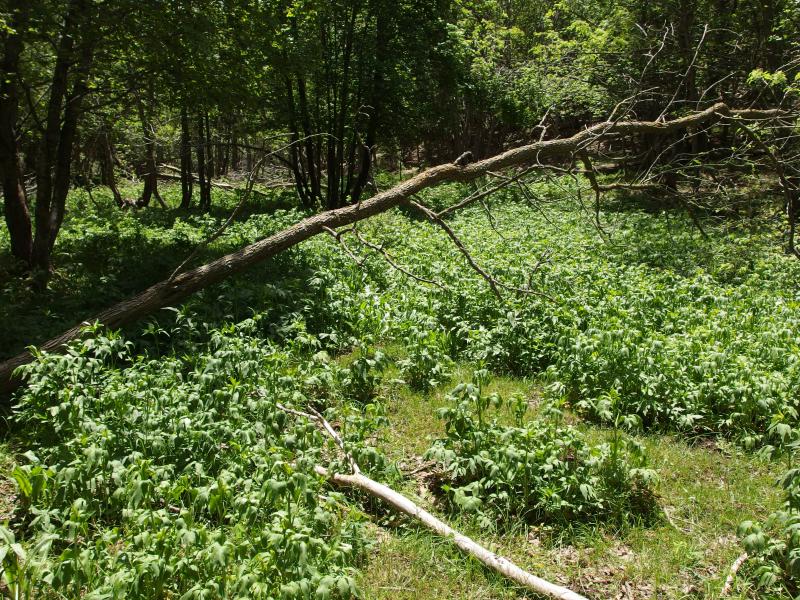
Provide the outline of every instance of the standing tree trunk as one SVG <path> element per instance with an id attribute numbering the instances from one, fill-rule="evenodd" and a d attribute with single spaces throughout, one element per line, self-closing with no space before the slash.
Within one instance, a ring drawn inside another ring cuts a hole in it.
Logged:
<path id="1" fill-rule="evenodd" d="M 379 120 L 381 116 L 381 101 L 384 94 L 384 73 L 385 63 L 388 58 L 389 36 L 387 19 L 383 11 L 378 10 L 376 16 L 375 45 L 375 60 L 371 96 L 372 111 L 370 117 L 365 141 L 361 145 L 360 168 L 349 196 L 352 202 L 358 203 L 364 188 L 367 184 L 371 169 L 374 149 L 377 139 L 377 131 Z"/>
<path id="2" fill-rule="evenodd" d="M 301 167 L 299 144 L 300 139 L 298 131 L 294 99 L 294 93 L 291 78 L 285 77 L 285 83 L 291 139 L 289 150 L 289 157 L 290 167 L 294 176 L 295 183 L 298 194 L 304 207 L 309 208 L 313 207 L 315 203 L 315 199 L 308 187 L 307 182 Z M 252 157 L 250 151 L 248 151 L 248 172 L 251 168 Z"/>
<path id="3" fill-rule="evenodd" d="M 122 197 L 117 187 L 114 171 L 114 154 L 110 132 L 111 126 L 106 122 L 98 138 L 100 156 L 101 184 L 107 186 L 112 192 L 115 202 L 118 207 L 122 208 L 124 204 Z"/>
<path id="4" fill-rule="evenodd" d="M 235 133 L 232 132 L 231 142 L 231 146 L 230 167 L 233 172 L 240 172 L 240 147 L 239 149 L 240 140 L 239 136 Z"/>
<path id="5" fill-rule="evenodd" d="M 0 79 L 0 168 L 4 199 L 4 215 L 10 236 L 12 254 L 29 267 L 32 259 L 32 243 L 31 220 L 27 202 L 22 174 L 16 128 L 18 101 L 18 91 L 15 77 L 19 67 L 19 58 L 23 45 L 21 34 L 27 23 L 29 5 L 26 0 L 15 0 L 10 3 L 11 18 L 9 23 L 10 29 L 5 35 L 2 61 L 0 69 L 3 75 Z"/>
<path id="6" fill-rule="evenodd" d="M 69 5 L 58 47 L 50 90 L 44 134 L 40 143 L 36 167 L 36 179 L 37 183 L 35 221 L 36 228 L 32 254 L 32 265 L 39 271 L 34 286 L 41 289 L 45 287 L 49 278 L 52 250 L 64 216 L 66 199 L 69 188 L 72 150 L 83 97 L 88 93 L 88 77 L 94 56 L 94 41 L 91 31 L 93 26 L 94 8 L 87 0 L 72 0 Z M 77 64 L 72 89 L 68 94 L 70 67 Z M 77 37 L 80 42 L 76 48 L 74 43 Z"/>
<path id="7" fill-rule="evenodd" d="M 205 114 L 205 140 L 206 156 L 207 160 L 205 172 L 206 179 L 205 183 L 206 189 L 206 195 L 204 209 L 207 213 L 211 208 L 211 185 L 212 179 L 216 174 L 214 170 L 215 163 L 214 158 L 215 154 L 212 142 L 211 125 L 208 113 Z"/>
<path id="8" fill-rule="evenodd" d="M 351 100 L 350 85 L 350 73 L 356 18 L 359 9 L 354 4 L 352 8 L 345 32 L 345 40 L 343 54 L 343 65 L 338 118 L 335 122 L 335 135 L 336 139 L 334 165 L 328 165 L 329 177 L 329 186 L 334 186 L 332 197 L 333 205 L 328 208 L 337 208 L 343 205 L 346 201 L 345 178 L 345 127 L 349 114 Z M 335 172 L 335 177 L 331 177 L 331 172 Z"/>
<path id="9" fill-rule="evenodd" d="M 156 146 L 155 131 L 150 116 L 152 109 L 153 102 L 151 90 L 147 108 L 140 97 L 137 98 L 138 110 L 144 139 L 145 153 L 145 162 L 144 187 L 142 196 L 138 203 L 140 207 L 148 207 L 153 196 L 154 196 L 162 207 L 166 209 L 166 205 L 160 195 L 158 188 L 158 175 L 156 155 Z"/>
<path id="10" fill-rule="evenodd" d="M 211 203 L 209 179 L 206 176 L 206 142 L 204 122 L 203 116 L 199 116 L 197 123 L 197 133 L 196 148 L 198 168 L 198 181 L 200 188 L 200 195 L 199 206 L 201 210 L 208 211 Z"/>
<path id="11" fill-rule="evenodd" d="M 181 109 L 181 123 L 180 156 L 181 180 L 182 194 L 180 208 L 185 210 L 190 208 L 192 200 L 193 182 L 191 148 L 190 131 L 188 113 L 185 104 Z"/>

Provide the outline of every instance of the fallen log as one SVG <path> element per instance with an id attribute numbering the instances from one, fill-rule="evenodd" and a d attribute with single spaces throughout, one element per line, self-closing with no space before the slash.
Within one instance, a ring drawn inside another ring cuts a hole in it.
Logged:
<path id="1" fill-rule="evenodd" d="M 404 203 L 420 191 L 448 182 L 470 182 L 493 171 L 522 166 L 543 165 L 545 160 L 577 154 L 588 146 L 610 135 L 667 134 L 690 130 L 701 125 L 708 126 L 722 119 L 733 117 L 756 120 L 773 119 L 787 115 L 783 110 L 732 109 L 724 103 L 717 103 L 707 109 L 671 120 L 655 121 L 605 121 L 587 128 L 570 137 L 538 141 L 467 165 L 445 164 L 433 167 L 363 202 L 311 216 L 290 227 L 246 247 L 165 281 L 159 282 L 136 295 L 120 302 L 38 346 L 41 351 L 58 351 L 68 342 L 76 338 L 87 322 L 98 322 L 110 328 L 116 328 L 132 322 L 163 307 L 174 305 L 191 294 L 221 281 L 329 229 L 336 229 L 379 214 Z M 0 392 L 14 390 L 21 382 L 12 375 L 18 367 L 33 360 L 32 354 L 26 351 L 0 364 Z"/>
<path id="2" fill-rule="evenodd" d="M 587 600 L 585 597 L 567 588 L 557 585 L 527 572 L 509 560 L 485 548 L 470 538 L 458 532 L 442 521 L 407 498 L 387 486 L 375 481 L 360 473 L 347 474 L 330 473 L 322 467 L 316 467 L 317 472 L 338 486 L 355 488 L 381 500 L 395 509 L 422 523 L 429 529 L 442 536 L 451 540 L 458 548 L 478 560 L 486 566 L 522 586 L 540 594 L 561 600 Z"/>
<path id="3" fill-rule="evenodd" d="M 340 453 L 350 464 L 352 474 L 333 473 L 321 466 L 316 466 L 314 471 L 338 486 L 355 488 L 381 500 L 396 510 L 420 522 L 435 533 L 452 540 L 455 545 L 464 552 L 477 559 L 486 566 L 522 586 L 537 593 L 559 600 L 587 600 L 586 598 L 565 587 L 557 585 L 527 572 L 508 559 L 488 550 L 467 536 L 460 533 L 395 490 L 364 475 L 351 454 L 347 451 L 340 435 L 320 413 L 312 409 L 313 413 L 308 413 L 277 404 L 278 408 L 289 414 L 307 419 L 313 422 L 329 436 L 333 439 Z"/>

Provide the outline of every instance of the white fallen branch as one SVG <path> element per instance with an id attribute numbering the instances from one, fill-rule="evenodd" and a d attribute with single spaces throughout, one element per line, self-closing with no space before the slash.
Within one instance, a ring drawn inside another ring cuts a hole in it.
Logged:
<path id="1" fill-rule="evenodd" d="M 736 575 L 743 564 L 749 557 L 748 553 L 744 552 L 735 560 L 730 569 L 727 577 L 720 594 L 720 598 L 724 597 L 730 594 Z"/>
<path id="2" fill-rule="evenodd" d="M 382 500 L 395 509 L 419 521 L 429 529 L 442 536 L 451 539 L 457 547 L 478 560 L 486 566 L 522 586 L 540 594 L 561 600 L 587 600 L 585 597 L 567 588 L 554 584 L 527 572 L 509 560 L 485 548 L 470 538 L 460 533 L 404 496 L 385 485 L 377 482 L 362 474 L 347 475 L 332 473 L 321 467 L 316 467 L 317 472 L 339 486 L 356 488 Z"/>
<path id="3" fill-rule="evenodd" d="M 326 433 L 332 437 L 349 462 L 353 471 L 351 475 L 332 473 L 320 466 L 314 467 L 317 473 L 339 486 L 355 488 L 382 500 L 396 510 L 421 522 L 429 529 L 446 538 L 450 538 L 456 546 L 488 567 L 520 585 L 540 594 L 560 600 L 588 600 L 570 589 L 552 583 L 533 575 L 522 569 L 508 559 L 488 550 L 470 538 L 460 533 L 395 490 L 364 475 L 351 455 L 346 451 L 341 437 L 324 417 L 316 410 L 311 414 L 293 409 L 277 404 L 278 408 L 290 414 L 308 419 L 318 424 Z"/>

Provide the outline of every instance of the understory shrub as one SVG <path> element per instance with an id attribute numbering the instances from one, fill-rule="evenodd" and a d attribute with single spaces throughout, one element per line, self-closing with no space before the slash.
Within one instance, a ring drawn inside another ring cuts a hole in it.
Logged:
<path id="1" fill-rule="evenodd" d="M 749 557 L 742 570 L 758 589 L 761 598 L 771 598 L 796 597 L 800 592 L 800 469 L 792 468 L 787 471 L 781 479 L 780 483 L 785 493 L 784 505 L 782 509 L 771 514 L 763 525 L 752 521 L 745 521 L 739 527 L 739 534 Z"/>
<path id="2" fill-rule="evenodd" d="M 341 392 L 318 383 L 336 380 L 339 374 L 322 352 L 307 358 L 315 343 L 307 334 L 282 350 L 258 337 L 256 318 L 211 333 L 208 347 L 189 361 L 177 355 L 154 359 L 132 353 L 130 344 L 117 335 L 92 335 L 71 344 L 65 355 L 42 354 L 22 372 L 29 384 L 19 396 L 15 420 L 31 440 L 21 465 L 13 472 L 21 500 L 11 526 L 0 531 L 3 582 L 18 597 L 153 598 L 347 598 L 356 593 L 353 573 L 367 543 L 358 510 L 330 488 L 314 469 L 315 465 L 343 468 L 331 441 L 311 421 L 288 414 L 278 404 L 301 409 L 314 404 L 338 425 L 347 446 L 367 472 L 378 474 L 386 467 L 383 457 L 363 443 L 381 423 L 380 410 L 371 405 L 352 408 Z"/>
<path id="3" fill-rule="evenodd" d="M 656 473 L 648 468 L 642 447 L 616 430 L 609 442 L 591 445 L 578 430 L 562 423 L 557 408 L 550 409 L 547 416 L 525 421 L 529 403 L 519 396 L 505 402 L 499 395 L 482 393 L 486 371 L 477 371 L 472 383 L 458 385 L 449 397 L 452 405 L 438 411 L 445 424 L 446 437 L 435 442 L 425 456 L 437 462 L 446 472 L 446 483 L 442 488 L 452 509 L 475 514 L 481 526 L 492 527 L 494 523 L 512 524 L 517 521 L 534 522 L 544 521 L 565 524 L 577 521 L 612 519 L 621 524 L 626 520 L 649 516 L 655 507 L 651 487 Z M 504 425 L 490 408 L 499 409 L 505 405 L 513 415 L 513 425 Z"/>

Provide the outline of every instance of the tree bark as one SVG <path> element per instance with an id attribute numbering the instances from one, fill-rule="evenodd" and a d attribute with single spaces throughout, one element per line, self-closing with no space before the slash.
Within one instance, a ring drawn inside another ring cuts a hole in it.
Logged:
<path id="1" fill-rule="evenodd" d="M 206 150 L 206 141 L 204 119 L 202 115 L 198 117 L 197 126 L 197 139 L 196 148 L 198 167 L 198 183 L 200 187 L 200 193 L 199 206 L 201 210 L 206 211 L 210 210 L 211 202 L 211 194 L 210 179 L 206 174 L 207 167 Z"/>
<path id="2" fill-rule="evenodd" d="M 298 130 L 294 98 L 294 91 L 291 78 L 287 76 L 284 80 L 285 84 L 291 139 L 289 151 L 290 165 L 295 181 L 298 195 L 304 207 L 309 208 L 313 207 L 316 201 L 312 190 L 310 190 L 301 166 L 299 145 L 300 141 Z M 248 170 L 252 169 L 250 165 L 252 159 L 248 153 Z"/>
<path id="3" fill-rule="evenodd" d="M 151 118 L 154 103 L 152 87 L 148 92 L 147 107 L 141 97 L 137 97 L 137 104 L 144 142 L 145 150 L 145 162 L 144 187 L 142 196 L 138 203 L 139 207 L 146 207 L 150 205 L 152 197 L 156 198 L 162 208 L 167 209 L 158 189 L 158 177 L 155 130 Z"/>
<path id="4" fill-rule="evenodd" d="M 22 32 L 26 26 L 30 4 L 25 0 L 16 0 L 10 3 L 11 18 L 9 23 L 10 31 L 5 35 L 2 61 L 0 71 L 3 75 L 0 79 L 0 163 L 4 200 L 4 217 L 9 231 L 12 255 L 21 260 L 27 268 L 31 266 L 33 239 L 32 241 L 31 220 L 23 181 L 16 127 L 18 104 L 18 90 L 16 80 L 19 67 L 19 58 L 23 47 Z"/>
<path id="5" fill-rule="evenodd" d="M 111 127 L 109 123 L 104 124 L 98 140 L 100 155 L 101 183 L 109 188 L 112 192 L 114 200 L 118 207 L 122 208 L 124 204 L 123 200 L 116 183 L 114 168 L 114 154 L 110 131 Z"/>
<path id="6" fill-rule="evenodd" d="M 190 208 L 192 200 L 193 186 L 190 132 L 188 113 L 186 106 L 181 106 L 181 125 L 180 154 L 181 182 L 182 194 L 180 208 L 185 210 Z"/>
<path id="7" fill-rule="evenodd" d="M 334 229 L 363 220 L 405 203 L 422 190 L 448 182 L 470 182 L 489 173 L 511 167 L 541 164 L 570 155 L 609 136 L 629 136 L 644 133 L 670 134 L 702 124 L 710 124 L 722 118 L 735 116 L 741 119 L 768 119 L 783 116 L 785 112 L 778 110 L 733 110 L 723 103 L 718 103 L 704 110 L 669 121 L 630 121 L 602 122 L 587 128 L 570 137 L 535 142 L 465 166 L 448 163 L 431 168 L 363 202 L 311 216 L 286 229 L 209 263 L 152 286 L 144 291 L 105 310 L 89 319 L 115 329 L 166 306 L 172 306 L 194 292 L 219 282 L 329 229 Z M 21 383 L 11 375 L 17 367 L 29 363 L 34 357 L 26 351 L 0 365 L 0 391 L 12 389 Z M 40 350 L 57 351 L 80 334 L 83 323 L 40 345 Z"/>
<path id="8" fill-rule="evenodd" d="M 359 202 L 364 188 L 367 184 L 371 169 L 374 149 L 377 139 L 377 129 L 381 114 L 382 98 L 384 94 L 384 65 L 387 58 L 389 39 L 387 30 L 388 26 L 386 18 L 380 10 L 376 16 L 375 59 L 375 65 L 373 75 L 371 101 L 372 107 L 365 141 L 361 146 L 359 171 L 350 194 L 351 202 Z"/>
<path id="9" fill-rule="evenodd" d="M 50 274 L 52 250 L 64 216 L 66 200 L 69 189 L 72 152 L 82 101 L 88 90 L 88 78 L 94 55 L 94 40 L 91 31 L 93 24 L 93 7 L 89 6 L 88 0 L 72 0 L 69 5 L 57 52 L 51 85 L 44 134 L 40 143 L 36 167 L 36 179 L 37 183 L 35 221 L 36 228 L 32 253 L 32 263 L 38 272 L 34 285 L 40 289 L 46 286 Z M 68 93 L 68 77 L 70 68 L 77 63 L 72 90 Z M 75 37 L 80 39 L 79 46 L 75 48 Z"/>

